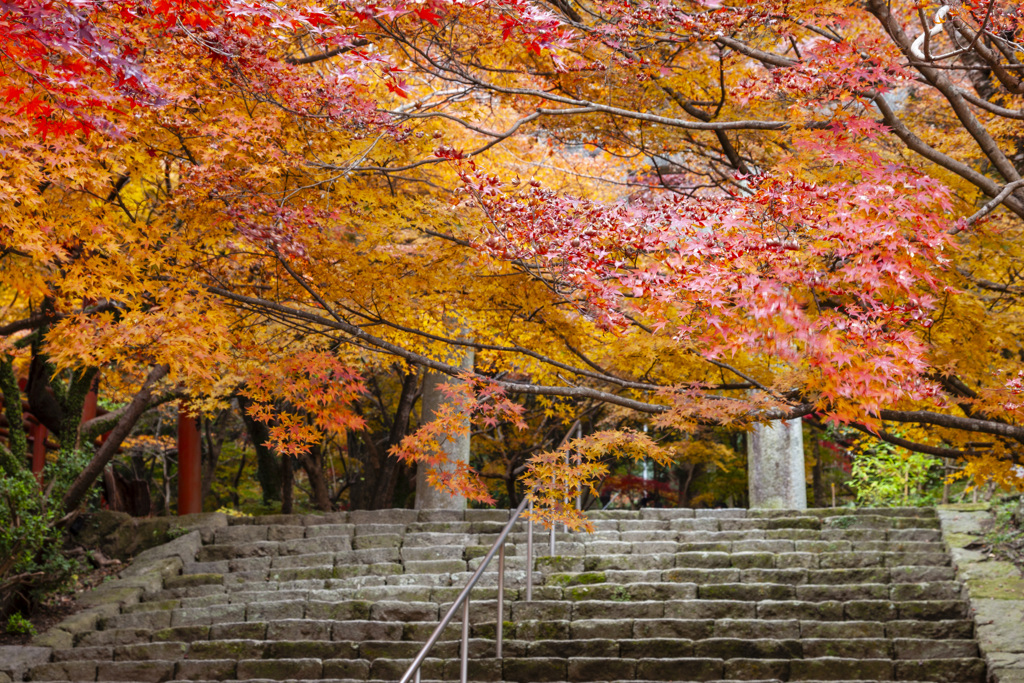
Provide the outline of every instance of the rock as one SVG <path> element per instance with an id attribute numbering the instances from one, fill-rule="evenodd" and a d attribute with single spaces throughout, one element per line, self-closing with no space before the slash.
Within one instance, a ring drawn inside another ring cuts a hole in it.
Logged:
<path id="1" fill-rule="evenodd" d="M 33 638 L 32 641 L 33 645 L 48 649 L 64 649 L 71 648 L 74 642 L 74 638 L 72 634 L 57 628 L 52 628 L 47 631 Z"/>
<path id="2" fill-rule="evenodd" d="M 216 681 L 231 680 L 235 678 L 237 664 L 236 660 L 214 660 L 199 660 L 193 661 L 185 660 L 177 662 L 176 671 L 176 679 L 181 680 L 197 680 Z"/>
<path id="3" fill-rule="evenodd" d="M 2 677 L 6 676 L 8 683 L 12 681 L 21 681 L 25 673 L 33 667 L 50 662 L 53 647 L 34 646 L 0 646 L 0 683 L 4 683 Z"/>
<path id="4" fill-rule="evenodd" d="M 940 507 L 937 511 L 944 534 L 967 534 L 980 535 L 986 533 L 994 521 L 991 514 L 987 509 L 966 511 L 962 510 L 952 510 Z"/>
<path id="5" fill-rule="evenodd" d="M 141 683 L 161 683 L 172 679 L 174 675 L 175 662 L 150 660 L 139 662 L 101 662 L 98 666 L 98 680 L 109 681 L 131 681 Z"/>
<path id="6" fill-rule="evenodd" d="M 194 574 L 182 575 L 170 577 L 165 580 L 164 587 L 169 589 L 174 588 L 186 588 L 204 585 L 223 585 L 224 581 L 223 575 L 218 573 L 209 573 L 205 574 Z"/>
<path id="7" fill-rule="evenodd" d="M 199 536 L 212 542 L 215 530 L 227 526 L 226 514 L 216 513 L 178 517 L 134 518 L 122 512 L 102 511 L 80 516 L 70 530 L 70 543 L 97 549 L 108 557 L 124 561 L 141 554 L 145 551 L 176 539 L 184 531 L 195 530 Z M 187 562 L 195 558 L 189 557 Z"/>
<path id="8" fill-rule="evenodd" d="M 160 558 L 147 562 L 144 558 L 141 562 L 137 559 L 128 567 L 120 573 L 120 578 L 128 578 L 147 573 L 157 573 L 165 579 L 181 574 L 184 565 L 182 559 L 177 556 Z"/>
<path id="9" fill-rule="evenodd" d="M 77 601 L 80 606 L 87 608 L 111 604 L 118 605 L 133 604 L 138 602 L 143 590 L 142 588 L 133 586 L 116 586 L 112 584 L 105 584 L 93 590 L 84 593 L 78 597 Z"/>
<path id="10" fill-rule="evenodd" d="M 971 601 L 974 608 L 978 640 L 984 652 L 1024 653 L 1024 602 L 1017 600 L 979 599 Z"/>
<path id="11" fill-rule="evenodd" d="M 200 531 L 203 543 L 212 543 L 217 530 L 228 527 L 228 516 L 223 513 L 214 512 L 212 513 L 195 513 L 177 517 L 175 523 L 178 528 L 193 531 Z"/>
<path id="12" fill-rule="evenodd" d="M 99 619 L 104 616 L 112 616 L 108 614 L 106 615 L 100 610 L 86 610 L 63 619 L 57 626 L 60 630 L 62 630 L 73 635 L 96 629 Z"/>
<path id="13" fill-rule="evenodd" d="M 190 563 L 194 561 L 199 550 L 202 545 L 202 537 L 200 531 L 193 531 L 157 547 L 153 547 L 138 554 L 134 559 L 133 564 L 137 563 L 142 564 L 152 563 L 158 560 L 173 557 L 179 557 L 183 563 Z"/>
<path id="14" fill-rule="evenodd" d="M 988 654 L 987 659 L 991 680 L 995 683 L 1024 683 L 1024 654 L 993 652 Z"/>
<path id="15" fill-rule="evenodd" d="M 283 660 L 242 660 L 237 663 L 237 675 L 239 679 L 264 679 L 283 680 L 292 679 L 309 680 L 322 678 L 322 664 L 321 660 L 305 658 L 307 659 Z"/>
<path id="16" fill-rule="evenodd" d="M 548 681 L 565 681 L 567 672 L 567 660 L 558 658 L 506 658 L 503 663 L 504 681 L 516 681 L 524 683 L 542 683 Z"/>
<path id="17" fill-rule="evenodd" d="M 1012 563 L 1006 562 L 988 561 L 990 562 L 969 563 L 961 566 L 961 576 L 966 580 L 971 599 L 996 599 L 1024 601 L 1024 578 Z M 1020 602 L 1022 609 L 1024 609 L 1024 602 Z"/>

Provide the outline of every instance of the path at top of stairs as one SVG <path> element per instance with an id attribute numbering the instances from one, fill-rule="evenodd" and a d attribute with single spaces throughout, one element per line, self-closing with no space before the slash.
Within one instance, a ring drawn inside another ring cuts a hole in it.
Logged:
<path id="1" fill-rule="evenodd" d="M 639 681 L 928 681 L 936 683 L 984 683 L 987 671 L 978 651 L 968 607 L 941 540 L 938 519 L 930 509 L 772 511 L 653 509 L 593 514 L 594 534 L 557 533 L 555 556 L 547 557 L 547 531 L 536 529 L 533 602 L 525 602 L 525 524 L 516 525 L 507 545 L 504 659 L 494 658 L 497 562 L 485 573 L 471 600 L 470 679 L 477 681 L 556 682 Z M 48 661 L 27 670 L 27 681 L 54 681 L 397 681 L 496 539 L 508 515 L 507 511 L 387 511 L 312 516 L 230 519 L 228 526 L 205 531 L 205 542 L 186 557 L 182 574 L 167 576 L 80 629 Z M 460 620 L 457 616 L 422 667 L 423 680 L 458 680 Z"/>

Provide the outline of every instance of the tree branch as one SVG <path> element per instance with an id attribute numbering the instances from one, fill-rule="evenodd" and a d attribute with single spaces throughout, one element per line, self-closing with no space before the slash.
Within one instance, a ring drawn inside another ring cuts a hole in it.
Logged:
<path id="1" fill-rule="evenodd" d="M 294 65 L 306 65 L 326 60 L 334 57 L 371 44 L 370 40 L 364 38 L 360 38 L 352 41 L 350 45 L 332 49 L 322 53 L 301 57 L 289 57 L 285 59 L 286 63 Z"/>
<path id="2" fill-rule="evenodd" d="M 71 512 L 77 508 L 96 479 L 113 457 L 140 417 L 147 408 L 155 384 L 168 373 L 169 369 L 167 365 L 159 365 L 152 368 L 139 391 L 132 399 L 117 424 L 86 467 L 78 476 L 63 497 L 62 505 L 65 512 Z"/>
<path id="3" fill-rule="evenodd" d="M 905 448 L 912 451 L 924 453 L 938 457 L 950 459 L 954 459 L 977 454 L 979 451 L 972 450 L 962 451 L 957 449 L 940 447 L 917 443 L 896 436 L 882 430 L 872 431 L 862 424 L 856 423 L 850 423 L 850 427 L 886 442 Z"/>
<path id="4" fill-rule="evenodd" d="M 462 368 L 450 365 L 408 350 L 369 333 L 337 316 L 325 304 L 321 303 L 335 319 L 329 319 L 315 314 L 285 306 L 272 301 L 238 294 L 218 287 L 207 287 L 208 291 L 231 301 L 237 302 L 258 310 L 267 310 L 341 331 L 368 346 L 445 374 L 458 376 L 466 374 Z M 533 395 L 560 396 L 574 398 L 588 398 L 632 409 L 642 413 L 659 414 L 669 410 L 668 406 L 636 400 L 587 387 L 538 385 L 495 379 L 481 375 L 474 376 L 514 393 Z M 749 417 L 759 420 L 792 419 L 808 414 L 814 410 L 814 404 L 798 404 L 786 409 L 779 408 L 762 411 Z M 706 395 L 709 400 L 732 400 L 724 396 Z M 322 300 L 318 295 L 314 295 L 316 299 Z"/>
<path id="5" fill-rule="evenodd" d="M 1000 422 L 973 418 L 961 417 L 928 411 L 915 411 L 881 410 L 878 415 L 883 420 L 899 422 L 910 422 L 933 425 L 966 431 L 984 433 L 1016 439 L 1024 439 L 1024 428 Z"/>

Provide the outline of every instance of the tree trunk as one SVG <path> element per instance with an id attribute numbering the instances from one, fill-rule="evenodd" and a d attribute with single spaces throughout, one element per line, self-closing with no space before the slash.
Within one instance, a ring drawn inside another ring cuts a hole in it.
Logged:
<path id="1" fill-rule="evenodd" d="M 822 460 L 822 451 L 820 438 L 814 438 L 814 450 L 815 464 L 812 470 L 812 483 L 814 502 L 815 507 L 825 507 L 828 494 L 826 490 L 824 479 L 824 468 Z"/>
<path id="2" fill-rule="evenodd" d="M 65 494 L 61 504 L 66 512 L 74 511 L 82 501 L 89 489 L 113 457 L 140 417 L 147 408 L 155 384 L 170 371 L 167 365 L 160 365 L 152 368 L 138 393 L 132 398 L 123 415 L 87 466 L 78 476 Z"/>
<path id="3" fill-rule="evenodd" d="M 293 510 L 294 492 L 294 471 L 292 459 L 287 456 L 282 456 L 281 463 L 282 480 L 280 499 L 281 497 L 281 514 L 291 514 Z"/>
<path id="4" fill-rule="evenodd" d="M 214 428 L 209 419 L 203 419 L 201 424 L 205 429 L 201 430 L 201 446 L 201 465 L 202 469 L 201 492 L 201 499 L 206 510 L 206 501 L 213 496 L 212 489 L 215 480 L 216 470 L 219 460 L 219 456 L 223 442 L 223 438 L 213 439 Z M 213 509 L 220 506 L 219 499 Z M 215 424 L 221 421 L 216 419 Z"/>
<path id="5" fill-rule="evenodd" d="M 73 372 L 63 401 L 62 410 L 61 428 L 57 435 L 62 450 L 72 450 L 78 442 L 78 433 L 87 394 L 93 387 L 98 372 L 98 368 L 89 368 L 79 373 Z"/>
<path id="6" fill-rule="evenodd" d="M 351 509 L 386 509 L 396 505 L 396 490 L 403 466 L 399 460 L 390 455 L 390 448 L 399 444 L 408 432 L 410 417 L 418 395 L 419 380 L 418 371 L 401 375 L 402 387 L 394 415 L 390 422 L 390 428 L 386 437 L 379 432 L 373 432 L 368 428 L 358 432 L 352 431 L 347 432 L 347 448 L 350 461 L 358 463 L 358 472 L 348 476 L 349 490 L 349 504 Z M 386 426 L 388 416 L 384 414 L 382 420 Z"/>
<path id="7" fill-rule="evenodd" d="M 0 358 L 0 390 L 3 398 L 5 414 L 8 422 L 8 449 L 0 449 L 0 468 L 9 476 L 13 476 L 24 469 L 28 453 L 27 437 L 23 423 L 21 394 L 13 370 L 13 359 L 4 353 Z"/>
<path id="8" fill-rule="evenodd" d="M 280 500 L 283 487 L 283 470 L 281 462 L 266 444 L 269 437 L 269 430 L 266 425 L 253 419 L 247 412 L 247 408 L 250 402 L 245 396 L 238 396 L 241 415 L 250 439 L 256 452 L 257 478 L 260 484 L 265 505 Z"/>
<path id="9" fill-rule="evenodd" d="M 317 444 L 311 447 L 310 452 L 299 456 L 298 460 L 307 475 L 313 496 L 313 505 L 317 510 L 328 512 L 332 510 L 330 495 L 323 469 L 323 455 L 321 447 Z"/>
<path id="10" fill-rule="evenodd" d="M 389 449 L 398 445 L 408 432 L 410 416 L 417 397 L 419 380 L 418 373 L 414 372 L 404 375 L 401 393 L 395 415 L 389 435 L 388 443 Z M 373 496 L 370 503 L 372 509 L 384 509 L 394 506 L 395 491 L 401 467 L 401 462 L 389 452 L 385 452 Z"/>

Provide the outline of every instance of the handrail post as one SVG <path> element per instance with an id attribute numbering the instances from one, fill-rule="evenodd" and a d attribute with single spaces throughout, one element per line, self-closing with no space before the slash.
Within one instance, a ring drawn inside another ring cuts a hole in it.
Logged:
<path id="1" fill-rule="evenodd" d="M 468 643 L 469 635 L 470 599 L 467 595 L 463 605 L 463 617 L 461 647 L 461 683 L 468 683 Z"/>
<path id="2" fill-rule="evenodd" d="M 461 677 L 464 682 L 468 677 L 469 604 L 470 594 L 496 554 L 504 550 L 504 545 L 515 524 L 531 499 L 527 497 L 522 501 L 502 530 L 497 539 L 483 558 L 480 564 L 458 596 L 448 609 L 400 679 L 399 683 L 410 683 L 414 678 L 419 682 L 421 666 L 432 648 L 440 638 L 444 630 L 454 618 L 461 605 L 463 614 Z"/>
<path id="3" fill-rule="evenodd" d="M 533 585 L 533 521 L 532 517 L 533 507 L 533 502 L 531 499 L 528 506 L 529 516 L 527 526 L 527 565 L 526 602 L 532 601 Z"/>
<path id="4" fill-rule="evenodd" d="M 417 683 L 421 683 L 420 668 L 417 668 L 415 673 L 414 682 Z"/>
<path id="5" fill-rule="evenodd" d="M 549 538 L 549 556 L 553 557 L 555 554 L 555 545 L 556 523 L 552 520 L 551 522 Z M 554 491 L 557 481 L 553 475 L 552 480 L 552 490 Z"/>
<path id="6" fill-rule="evenodd" d="M 498 583 L 497 600 L 498 606 L 496 628 L 496 657 L 500 659 L 502 657 L 503 635 L 503 616 L 505 565 L 505 545 L 503 542 L 499 551 L 498 562 Z"/>

